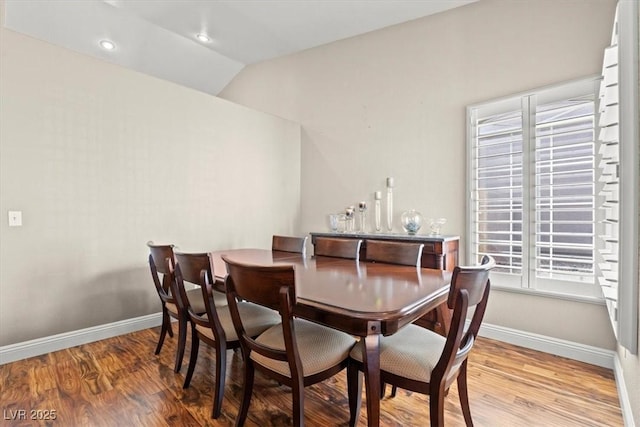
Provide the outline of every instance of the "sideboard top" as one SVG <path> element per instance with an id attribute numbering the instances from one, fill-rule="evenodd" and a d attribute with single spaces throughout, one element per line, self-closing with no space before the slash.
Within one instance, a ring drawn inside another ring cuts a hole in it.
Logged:
<path id="1" fill-rule="evenodd" d="M 389 240 L 396 240 L 400 239 L 405 240 L 438 242 L 455 241 L 460 239 L 459 236 L 453 235 L 436 235 L 422 234 L 410 235 L 406 233 L 364 233 L 352 232 L 348 233 L 344 232 L 310 232 L 310 236 L 329 237 L 334 237 L 357 238 L 366 239 Z"/>

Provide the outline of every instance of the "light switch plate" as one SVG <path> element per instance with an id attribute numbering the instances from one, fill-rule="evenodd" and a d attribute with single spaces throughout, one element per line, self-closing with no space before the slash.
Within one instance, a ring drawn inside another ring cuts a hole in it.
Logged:
<path id="1" fill-rule="evenodd" d="M 22 211 L 8 211 L 8 222 L 10 227 L 22 226 Z"/>

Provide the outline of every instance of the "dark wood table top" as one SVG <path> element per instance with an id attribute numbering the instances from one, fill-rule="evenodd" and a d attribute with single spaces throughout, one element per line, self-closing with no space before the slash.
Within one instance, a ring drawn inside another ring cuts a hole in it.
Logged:
<path id="1" fill-rule="evenodd" d="M 369 322 L 381 322 L 382 334 L 387 335 L 393 333 L 400 327 L 413 321 L 446 300 L 452 273 L 440 270 L 376 263 L 370 263 L 331 257 L 304 257 L 298 254 L 259 249 L 235 249 L 213 252 L 214 274 L 217 280 L 222 281 L 226 275 L 226 267 L 220 256 L 226 255 L 231 259 L 245 263 L 257 265 L 294 265 L 295 270 L 297 295 L 296 314 L 353 334 L 362 336 L 380 331 L 370 331 Z"/>

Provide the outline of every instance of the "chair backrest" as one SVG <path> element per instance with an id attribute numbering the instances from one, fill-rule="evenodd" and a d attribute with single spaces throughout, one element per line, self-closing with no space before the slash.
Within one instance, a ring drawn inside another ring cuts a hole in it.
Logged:
<path id="1" fill-rule="evenodd" d="M 358 260 L 362 241 L 361 239 L 332 238 L 328 237 L 317 237 L 314 246 L 314 255 L 319 256 L 325 256 L 343 258 Z"/>
<path id="2" fill-rule="evenodd" d="M 176 261 L 174 278 L 177 290 L 180 296 L 180 303 L 181 307 L 187 310 L 189 316 L 194 323 L 212 328 L 216 340 L 226 340 L 225 333 L 218 316 L 213 296 L 213 290 L 214 280 L 211 259 L 208 253 L 185 253 L 177 251 L 174 253 Z M 200 315 L 193 310 L 189 303 L 184 283 L 185 281 L 197 285 L 201 288 L 205 309 L 206 315 Z"/>
<path id="3" fill-rule="evenodd" d="M 272 240 L 272 250 L 275 251 L 289 252 L 305 254 L 306 252 L 306 244 L 308 237 L 295 237 L 289 236 L 273 235 Z"/>
<path id="4" fill-rule="evenodd" d="M 209 300 L 207 289 L 212 287 L 214 280 L 209 255 L 206 253 L 187 253 L 176 251 L 174 252 L 176 267 L 177 271 L 179 266 L 179 279 L 176 272 L 176 278 L 175 278 L 181 298 L 183 308 L 190 309 L 185 287 L 184 284 L 185 281 L 199 286 L 203 292 L 203 299 L 206 305 L 208 298 Z M 196 315 L 193 311 L 189 313 Z"/>
<path id="5" fill-rule="evenodd" d="M 150 250 L 150 254 L 148 259 L 152 277 L 158 293 L 163 301 L 168 302 L 174 302 L 170 294 L 172 275 L 172 269 L 175 261 L 174 254 L 174 245 L 160 245 L 154 244 L 151 240 L 147 244 Z M 158 273 L 163 275 L 161 283 Z"/>
<path id="6" fill-rule="evenodd" d="M 495 265 L 495 261 L 492 257 L 484 255 L 480 265 L 463 267 L 459 266 L 454 268 L 447 304 L 449 308 L 453 310 L 450 329 L 442 355 L 433 372 L 434 376 L 442 378 L 449 384 L 455 378 L 455 374 L 467 357 L 476 339 L 485 312 L 490 290 L 489 272 Z M 465 323 L 469 308 L 475 308 L 471 321 L 465 330 Z"/>
<path id="7" fill-rule="evenodd" d="M 201 286 L 207 281 L 211 284 L 213 283 L 213 274 L 209 256 L 209 253 L 186 253 L 178 251 L 174 251 L 174 256 L 177 264 L 180 264 L 181 273 L 183 280 Z"/>
<path id="8" fill-rule="evenodd" d="M 420 266 L 424 244 L 420 243 L 406 242 L 400 242 L 376 240 L 367 240 L 366 245 L 366 261 L 371 262 L 380 262 L 394 264 L 416 266 Z"/>
<path id="9" fill-rule="evenodd" d="M 223 255 L 222 258 L 226 264 L 228 273 L 225 284 L 229 302 L 229 307 L 236 332 L 243 348 L 243 353 L 247 358 L 252 350 L 270 359 L 289 362 L 292 378 L 302 376 L 302 366 L 297 349 L 292 310 L 296 300 L 294 265 L 259 266 L 244 264 L 235 262 Z M 285 340 L 285 350 L 279 350 L 259 344 L 246 333 L 237 306 L 237 300 L 244 300 L 276 310 L 280 313 Z"/>

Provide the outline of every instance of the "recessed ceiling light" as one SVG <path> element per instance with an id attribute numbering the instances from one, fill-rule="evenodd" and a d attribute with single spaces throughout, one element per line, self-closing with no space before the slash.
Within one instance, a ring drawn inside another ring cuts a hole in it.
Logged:
<path id="1" fill-rule="evenodd" d="M 207 35 L 203 33 L 200 33 L 195 36 L 200 42 L 207 43 L 211 41 L 210 37 Z"/>
<path id="2" fill-rule="evenodd" d="M 99 43 L 99 44 L 103 49 L 108 50 L 114 50 L 116 46 L 114 45 L 116 44 L 109 40 L 101 40 Z"/>

